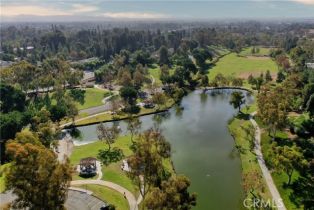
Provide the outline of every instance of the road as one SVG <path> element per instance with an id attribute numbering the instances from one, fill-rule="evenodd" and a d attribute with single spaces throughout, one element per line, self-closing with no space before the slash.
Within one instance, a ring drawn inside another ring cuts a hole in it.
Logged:
<path id="1" fill-rule="evenodd" d="M 261 132 L 260 128 L 254 119 L 255 118 L 253 118 L 256 113 L 257 112 L 253 112 L 250 116 L 250 121 L 256 130 L 255 137 L 255 146 L 254 151 L 257 157 L 258 162 L 262 171 L 263 177 L 264 177 L 270 192 L 278 210 L 286 210 L 286 208 L 280 195 L 273 181 L 271 174 L 268 169 L 265 162 L 261 149 Z"/>

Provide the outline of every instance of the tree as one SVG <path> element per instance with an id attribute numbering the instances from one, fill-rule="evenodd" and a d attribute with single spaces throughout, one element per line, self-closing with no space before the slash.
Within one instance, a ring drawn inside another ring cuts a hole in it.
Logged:
<path id="1" fill-rule="evenodd" d="M 228 79 L 224 76 L 222 75 L 224 74 L 218 73 L 215 77 L 213 83 L 216 84 L 218 85 L 216 86 L 224 86 L 229 85 L 229 83 Z"/>
<path id="2" fill-rule="evenodd" d="M 289 104 L 289 99 L 288 95 L 285 90 L 281 87 L 276 87 L 276 88 L 272 90 L 267 87 L 263 87 L 259 95 L 257 100 L 258 110 L 258 114 L 260 118 L 265 125 L 268 125 L 268 129 L 269 135 L 272 135 L 274 139 L 275 138 L 277 129 L 281 129 L 286 126 L 287 117 L 288 113 L 287 109 Z"/>
<path id="3" fill-rule="evenodd" d="M 120 95 L 124 100 L 126 102 L 130 105 L 132 106 L 134 105 L 137 98 L 137 93 L 136 89 L 130 86 L 126 86 L 128 87 L 122 87 L 120 90 Z"/>
<path id="4" fill-rule="evenodd" d="M 268 69 L 265 75 L 265 81 L 268 82 L 272 81 L 272 77 L 269 70 Z"/>
<path id="5" fill-rule="evenodd" d="M 0 114 L 0 135 L 1 139 L 6 139 L 13 138 L 17 132 L 18 132 L 25 126 L 29 123 L 30 116 L 29 112 L 23 112 L 13 111 L 5 114 L 1 113 Z"/>
<path id="6" fill-rule="evenodd" d="M 133 139 L 134 135 L 137 135 L 141 127 L 141 123 L 142 124 L 139 118 L 137 117 L 133 117 L 132 115 L 128 117 L 126 121 L 127 123 L 127 128 L 128 130 L 131 134 L 131 141 L 133 145 L 134 143 Z"/>
<path id="7" fill-rule="evenodd" d="M 69 162 L 59 163 L 54 152 L 39 145 L 34 145 L 29 143 L 23 144 L 15 142 L 10 142 L 7 146 L 6 153 L 12 160 L 12 164 L 6 178 L 6 188 L 14 193 L 17 197 L 17 199 L 13 201 L 13 207 L 20 209 L 26 208 L 33 209 L 65 209 L 63 206 L 66 200 L 71 178 L 71 172 Z"/>
<path id="8" fill-rule="evenodd" d="M 9 71 L 8 74 L 3 75 L 3 73 L 1 76 L 4 81 L 10 82 L 14 84 L 18 84 L 20 86 L 21 90 L 25 92 L 28 90 L 32 89 L 32 81 L 36 80 L 36 67 L 26 61 L 21 61 L 11 66 L 6 70 Z"/>
<path id="9" fill-rule="evenodd" d="M 159 50 L 159 63 L 160 65 L 169 64 L 169 59 L 168 50 L 166 46 L 161 46 Z"/>
<path id="10" fill-rule="evenodd" d="M 156 92 L 152 97 L 152 101 L 156 104 L 158 105 L 158 110 L 160 107 L 160 106 L 165 104 L 167 100 L 166 95 L 161 92 Z"/>
<path id="11" fill-rule="evenodd" d="M 245 97 L 242 92 L 238 91 L 234 91 L 233 93 L 232 91 L 230 102 L 228 102 L 232 105 L 233 105 L 234 108 L 238 108 L 239 112 L 241 112 L 241 107 L 245 102 Z"/>
<path id="12" fill-rule="evenodd" d="M 26 95 L 21 91 L 17 89 L 12 86 L 3 84 L 1 82 L 0 87 L 0 110 L 2 113 L 6 113 L 12 111 L 24 111 L 26 103 Z"/>
<path id="13" fill-rule="evenodd" d="M 37 135 L 34 133 L 28 130 L 23 130 L 20 132 L 16 133 L 16 135 L 14 141 L 16 143 L 23 144 L 21 145 L 30 144 L 39 146 L 43 145 L 42 144 L 39 139 Z M 11 140 L 10 140 L 11 142 L 13 141 Z"/>
<path id="14" fill-rule="evenodd" d="M 201 85 L 205 87 L 207 87 L 209 82 L 208 76 L 206 75 L 202 75 L 201 78 Z"/>
<path id="15" fill-rule="evenodd" d="M 194 193 L 190 194 L 188 191 L 189 185 L 190 187 L 190 182 L 188 178 L 182 175 L 173 176 L 167 180 L 162 182 L 160 187 L 156 187 L 151 190 L 147 195 L 146 199 L 145 204 L 148 209 L 169 209 L 186 210 L 190 209 L 194 206 L 196 206 L 196 194 Z"/>
<path id="16" fill-rule="evenodd" d="M 85 102 L 85 95 L 86 91 L 81 89 L 72 89 L 69 91 L 69 95 L 72 99 L 73 97 L 73 100 L 81 104 L 82 106 Z"/>
<path id="17" fill-rule="evenodd" d="M 288 181 L 287 184 L 290 185 L 292 176 L 295 169 L 302 168 L 300 167 L 306 166 L 307 162 L 304 158 L 300 148 L 295 145 L 294 145 L 290 147 L 285 145 L 286 146 L 281 146 L 275 147 L 275 165 L 282 171 L 286 173 L 288 177 Z"/>
<path id="18" fill-rule="evenodd" d="M 255 83 L 255 79 L 251 73 L 248 78 L 248 83 L 252 85 L 256 84 Z"/>
<path id="19" fill-rule="evenodd" d="M 108 127 L 102 123 L 100 123 L 97 127 L 97 131 L 98 139 L 101 141 L 105 141 L 108 146 L 108 151 L 112 150 L 111 149 L 111 144 L 113 144 L 118 137 L 120 132 L 120 129 L 115 124 L 110 127 Z"/>
<path id="20" fill-rule="evenodd" d="M 285 79 L 285 75 L 281 69 L 279 72 L 278 70 L 276 82 L 279 83 L 283 82 Z"/>
<path id="21" fill-rule="evenodd" d="M 141 195 L 145 201 L 146 194 L 150 191 L 151 187 L 158 186 L 162 180 L 167 179 L 167 175 L 166 170 L 163 165 L 163 160 L 170 157 L 171 153 L 170 144 L 166 140 L 159 130 L 150 129 L 140 135 L 136 142 L 134 153 L 128 160 L 129 165 L 132 170 L 129 173 L 130 178 L 138 185 Z"/>
<path id="22" fill-rule="evenodd" d="M 140 89 L 143 84 L 145 80 L 145 77 L 141 71 L 137 70 L 136 70 L 133 75 L 134 87 L 135 85 L 136 89 Z"/>
<path id="23" fill-rule="evenodd" d="M 232 82 L 232 86 L 239 87 L 241 87 L 243 84 L 243 79 L 239 78 L 233 78 L 231 82 Z"/>

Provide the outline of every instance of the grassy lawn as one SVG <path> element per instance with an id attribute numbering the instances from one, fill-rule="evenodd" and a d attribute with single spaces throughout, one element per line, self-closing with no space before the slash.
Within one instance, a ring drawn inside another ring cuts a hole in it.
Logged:
<path id="1" fill-rule="evenodd" d="M 89 108 L 102 105 L 103 104 L 102 102 L 103 98 L 110 95 L 110 92 L 105 90 L 94 88 L 87 88 L 85 89 L 84 104 L 76 103 L 77 104 L 77 108 L 80 110 Z M 56 103 L 55 99 L 52 99 L 51 103 L 53 104 L 57 104 Z M 50 97 L 52 96 L 52 93 L 49 93 Z M 70 90 L 67 90 L 67 94 L 69 91 Z"/>
<path id="2" fill-rule="evenodd" d="M 102 179 L 107 181 L 111 181 L 120 185 L 124 187 L 133 193 L 137 192 L 136 187 L 123 171 L 121 171 L 121 167 L 122 161 L 118 161 L 120 162 L 110 164 L 110 165 L 102 167 L 103 175 Z M 108 149 L 107 145 L 104 142 L 98 141 L 92 143 L 84 145 L 74 147 L 74 149 L 71 156 L 70 155 L 70 160 L 71 164 L 76 165 L 78 164 L 81 158 L 88 157 L 93 157 L 97 158 L 98 153 L 100 149 Z M 117 147 L 123 150 L 123 152 L 126 157 L 131 155 L 132 151 L 130 150 L 131 142 L 129 136 L 120 136 L 112 146 L 112 147 Z M 72 179 L 84 179 L 75 174 Z"/>
<path id="3" fill-rule="evenodd" d="M 259 47 L 257 48 L 259 48 L 259 52 L 254 54 L 252 54 L 251 49 L 252 51 L 252 47 L 247 47 L 249 48 L 245 48 L 240 54 L 242 56 L 269 56 L 271 48 Z"/>
<path id="4" fill-rule="evenodd" d="M 79 146 L 75 146 L 73 151 L 70 157 L 70 162 L 75 165 L 79 164 L 80 159 L 86 157 L 93 157 L 97 158 L 98 152 L 101 149 L 108 149 L 107 144 L 104 144 L 106 143 L 99 141 L 97 141 L 92 143 L 84 145 Z M 113 149 L 113 147 L 117 147 L 123 150 L 125 156 L 128 156 L 132 154 L 132 152 L 129 147 L 130 147 L 131 143 L 130 138 L 129 136 L 120 136 L 112 146 Z"/>
<path id="5" fill-rule="evenodd" d="M 153 77 L 155 79 L 155 83 L 158 85 L 161 85 L 162 83 L 160 79 L 160 77 L 161 71 L 159 66 L 158 65 L 154 65 L 154 66 L 148 69 L 148 71 L 149 75 Z"/>
<path id="6" fill-rule="evenodd" d="M 1 194 L 4 190 L 5 192 L 5 174 L 9 167 L 10 167 L 10 163 L 7 163 L 0 166 L 0 192 Z"/>
<path id="7" fill-rule="evenodd" d="M 239 149 L 242 169 L 242 174 L 245 174 L 251 171 L 256 171 L 261 178 L 262 187 L 261 188 L 258 193 L 265 199 L 267 199 L 271 198 L 271 196 L 269 190 L 265 181 L 263 177 L 262 172 L 256 158 L 256 156 L 253 151 L 250 150 L 250 143 L 248 137 L 244 129 L 242 128 L 247 127 L 252 123 L 248 120 L 244 120 L 236 117 L 232 120 L 228 126 L 230 132 L 234 138 L 235 142 L 235 143 Z"/>
<path id="8" fill-rule="evenodd" d="M 269 70 L 274 78 L 277 72 L 277 67 L 274 61 L 267 57 L 250 57 L 250 58 L 238 56 L 236 53 L 232 53 L 223 57 L 216 63 L 214 67 L 209 70 L 209 78 L 210 80 L 214 78 L 218 73 L 221 73 L 226 76 L 234 75 L 235 76 L 247 79 L 247 77 L 251 74 L 255 76 L 259 76 L 261 72 L 266 73 L 267 70 Z"/>
<path id="9" fill-rule="evenodd" d="M 93 192 L 93 196 L 94 195 L 104 201 L 115 206 L 116 208 L 116 210 L 124 210 L 129 209 L 129 206 L 127 201 L 123 196 L 123 195 L 118 192 L 107 187 L 102 186 L 98 185 L 78 185 L 77 187 L 88 190 Z"/>
<path id="10" fill-rule="evenodd" d="M 158 64 L 154 64 L 153 66 L 148 69 L 148 74 L 154 78 L 155 80 L 155 85 L 156 83 L 159 87 L 162 83 L 160 79 L 161 72 L 160 68 Z M 175 69 L 175 67 L 173 67 L 169 69 L 169 74 L 172 75 L 174 73 Z"/>
<path id="11" fill-rule="evenodd" d="M 93 107 L 102 105 L 103 104 L 102 102 L 103 98 L 109 95 L 109 92 L 107 91 L 95 88 L 86 88 L 85 97 L 85 103 L 81 105 L 82 104 L 78 104 L 77 106 L 79 110 L 85 109 Z"/>

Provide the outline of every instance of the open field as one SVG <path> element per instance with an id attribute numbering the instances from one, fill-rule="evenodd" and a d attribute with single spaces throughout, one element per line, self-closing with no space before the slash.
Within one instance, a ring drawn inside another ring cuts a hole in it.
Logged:
<path id="1" fill-rule="evenodd" d="M 231 53 L 221 58 L 220 59 L 213 67 L 214 68 L 209 69 L 209 79 L 212 80 L 218 73 L 222 73 L 223 75 L 228 76 L 232 75 L 246 79 L 251 73 L 253 76 L 257 76 L 262 73 L 266 73 L 267 70 L 269 70 L 274 78 L 276 75 L 277 71 L 277 67 L 275 62 L 269 58 L 267 57 L 248 57 L 250 58 L 238 56 L 236 53 Z"/>
<path id="2" fill-rule="evenodd" d="M 154 65 L 154 66 L 148 69 L 148 71 L 149 75 L 155 79 L 155 83 L 158 85 L 161 85 L 162 83 L 160 79 L 160 77 L 161 71 L 159 66 L 158 65 Z"/>
<path id="3" fill-rule="evenodd" d="M 110 92 L 105 90 L 94 88 L 85 88 L 87 89 L 83 89 L 86 91 L 84 97 L 84 102 L 85 103 L 81 104 L 77 102 L 76 101 L 77 107 L 80 110 L 89 108 L 99 106 L 103 104 L 102 101 L 106 96 L 109 96 Z M 52 104 L 56 104 L 56 103 L 55 99 L 52 99 L 51 102 Z M 67 93 L 69 93 L 69 90 L 67 90 Z M 50 92 L 50 96 L 52 95 Z"/>
<path id="4" fill-rule="evenodd" d="M 245 48 L 240 54 L 242 56 L 269 56 L 270 52 L 270 50 L 273 48 L 258 47 L 256 48 L 259 48 L 259 52 L 252 54 L 251 49 L 252 51 L 252 47 L 247 47 L 249 48 Z"/>
<path id="5" fill-rule="evenodd" d="M 109 92 L 107 91 L 95 88 L 86 88 L 85 96 L 85 100 L 84 104 L 78 104 L 77 106 L 79 110 L 85 109 L 93 107 L 102 105 L 103 104 L 102 102 L 103 98 L 109 95 Z"/>
<path id="6" fill-rule="evenodd" d="M 118 192 L 107 187 L 96 185 L 78 185 L 77 187 L 88 190 L 93 192 L 95 196 L 106 202 L 115 206 L 116 208 L 116 210 L 124 210 L 129 208 L 129 206 L 127 200 Z"/>

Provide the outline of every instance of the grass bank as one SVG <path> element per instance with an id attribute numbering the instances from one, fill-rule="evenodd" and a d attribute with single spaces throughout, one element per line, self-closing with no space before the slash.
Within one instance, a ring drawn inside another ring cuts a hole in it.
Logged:
<path id="1" fill-rule="evenodd" d="M 263 199 L 270 199 L 271 195 L 268 188 L 266 183 L 263 177 L 262 172 L 259 165 L 255 154 L 251 147 L 251 143 L 250 143 L 252 139 L 250 140 L 251 137 L 247 134 L 246 130 L 251 128 L 250 127 L 251 123 L 248 119 L 244 119 L 241 117 L 235 117 L 230 121 L 228 126 L 229 130 L 235 141 L 236 147 L 238 150 L 240 155 L 242 171 L 242 176 L 244 176 L 250 172 L 254 171 L 256 172 L 258 177 L 260 177 L 261 185 L 261 187 L 254 192 L 257 193 L 262 196 Z M 241 183 L 246 185 L 252 182 L 247 182 L 249 183 Z M 253 188 L 255 187 L 253 186 L 249 186 Z"/>
<path id="2" fill-rule="evenodd" d="M 117 120 L 122 120 L 128 118 L 128 114 L 124 113 L 123 113 L 116 115 L 115 116 L 108 112 L 104 112 L 106 113 L 101 113 L 93 116 L 91 117 L 86 117 L 86 119 L 84 119 L 80 120 L 80 118 L 75 119 L 78 120 L 75 124 L 76 126 L 80 126 L 98 123 L 101 122 L 105 122 Z M 140 112 L 133 116 L 141 116 L 156 113 L 160 112 L 165 111 L 172 107 L 175 103 L 173 99 L 169 99 L 163 106 L 156 108 L 149 109 L 143 108 L 141 108 Z"/>

